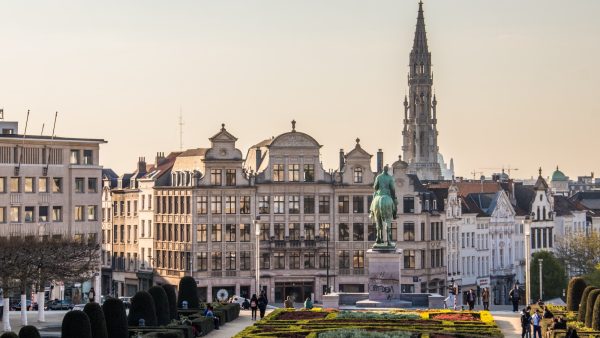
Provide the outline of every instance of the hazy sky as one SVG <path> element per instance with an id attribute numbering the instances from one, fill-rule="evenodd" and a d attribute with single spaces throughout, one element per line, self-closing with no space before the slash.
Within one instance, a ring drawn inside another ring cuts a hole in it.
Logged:
<path id="1" fill-rule="evenodd" d="M 218 131 L 222 122 L 239 139 L 238 146 L 244 153 L 253 144 L 291 129 L 290 120 L 297 119 L 297 129 L 315 137 L 323 145 L 322 154 L 326 168 L 336 167 L 339 148 L 351 149 L 357 136 L 365 149 L 373 154 L 381 147 L 389 164 L 401 153 L 402 137 L 403 97 L 407 90 L 406 74 L 417 14 L 417 1 L 292 0 L 252 1 L 4 1 L 0 3 L 0 104 L 7 120 L 19 120 L 23 128 L 26 109 L 32 109 L 29 132 L 39 134 L 43 122 L 48 134 L 54 111 L 59 110 L 57 135 L 103 138 L 109 141 L 101 150 L 101 163 L 120 172 L 133 170 L 138 156 L 153 158 L 157 151 L 179 150 L 178 114 L 181 106 L 184 118 L 184 148 L 209 146 L 208 138 Z M 521 169 L 512 176 L 531 177 L 541 165 L 548 176 L 557 164 L 572 178 L 596 170 L 600 174 L 599 138 L 600 112 L 600 0 L 527 0 L 426 0 L 424 5 L 429 44 L 434 66 L 434 83 L 438 101 L 439 149 L 448 161 L 453 156 L 458 174 L 471 177 L 474 169 L 509 166 Z"/>

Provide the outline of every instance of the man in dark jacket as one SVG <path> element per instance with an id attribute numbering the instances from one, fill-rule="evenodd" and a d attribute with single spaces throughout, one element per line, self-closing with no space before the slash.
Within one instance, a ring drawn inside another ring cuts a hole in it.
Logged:
<path id="1" fill-rule="evenodd" d="M 513 312 L 517 312 L 520 299 L 520 291 L 517 284 L 516 283 L 514 287 L 509 293 L 509 297 L 513 305 Z"/>
<path id="2" fill-rule="evenodd" d="M 263 291 L 262 290 L 258 299 L 258 308 L 260 313 L 260 317 L 261 319 L 264 317 L 266 309 L 268 304 L 268 300 L 265 292 Z"/>

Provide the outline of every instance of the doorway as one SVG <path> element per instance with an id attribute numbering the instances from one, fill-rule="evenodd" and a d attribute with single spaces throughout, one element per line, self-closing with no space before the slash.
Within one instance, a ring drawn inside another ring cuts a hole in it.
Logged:
<path id="1" fill-rule="evenodd" d="M 286 298 L 290 296 L 294 302 L 298 303 L 302 303 L 307 297 L 311 297 L 314 292 L 314 282 L 282 282 L 278 283 L 275 283 L 275 302 L 279 303 L 283 303 Z"/>

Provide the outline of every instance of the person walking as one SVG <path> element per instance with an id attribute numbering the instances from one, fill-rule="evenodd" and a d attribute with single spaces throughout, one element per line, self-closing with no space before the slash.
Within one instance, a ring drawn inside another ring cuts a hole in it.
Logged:
<path id="1" fill-rule="evenodd" d="M 471 312 L 474 308 L 476 296 L 474 290 L 472 289 L 470 289 L 467 294 L 467 301 L 469 308 L 469 309 Z"/>
<path id="2" fill-rule="evenodd" d="M 520 320 L 521 320 L 522 334 L 522 338 L 531 338 L 531 322 L 530 307 L 528 306 L 522 310 Z"/>
<path id="3" fill-rule="evenodd" d="M 542 316 L 541 312 L 537 308 L 534 314 L 531 319 L 532 320 L 533 328 L 533 338 L 542 338 L 541 326 Z"/>
<path id="4" fill-rule="evenodd" d="M 520 299 L 520 292 L 517 284 L 516 283 L 509 293 L 509 297 L 512 302 L 513 306 L 513 312 L 517 312 Z"/>
<path id="5" fill-rule="evenodd" d="M 268 304 L 268 299 L 264 291 L 261 291 L 260 295 L 258 299 L 258 307 L 260 314 L 260 318 L 263 319 L 265 314 L 266 309 Z"/>
<path id="6" fill-rule="evenodd" d="M 93 287 L 91 287 L 88 293 L 88 301 L 91 303 L 95 302 L 95 292 Z"/>
<path id="7" fill-rule="evenodd" d="M 489 309 L 489 297 L 490 297 L 488 288 L 487 287 L 483 289 L 482 295 L 482 299 L 484 310 L 488 311 Z"/>
<path id="8" fill-rule="evenodd" d="M 256 316 L 258 307 L 258 299 L 256 296 L 256 294 L 253 294 L 251 298 L 250 303 L 251 314 L 252 320 L 256 320 Z"/>

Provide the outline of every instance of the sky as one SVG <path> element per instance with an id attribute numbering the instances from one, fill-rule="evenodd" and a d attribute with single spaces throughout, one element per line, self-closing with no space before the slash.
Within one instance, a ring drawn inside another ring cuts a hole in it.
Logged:
<path id="1" fill-rule="evenodd" d="M 417 1 L 395 0 L 359 1 L 355 0 L 83 1 L 23 1 L 0 1 L 0 108 L 4 108 L 5 120 L 19 120 L 22 133 L 27 109 L 31 110 L 28 134 L 49 133 L 55 111 L 59 111 L 56 134 L 60 136 L 102 138 L 109 142 L 101 147 L 101 163 L 121 173 L 134 171 L 138 156 L 154 159 L 156 152 L 178 151 L 180 147 L 179 113 L 183 116 L 183 148 L 209 147 L 208 138 L 219 131 L 221 123 L 238 139 L 237 146 L 244 153 L 255 143 L 291 130 L 290 120 L 297 120 L 297 130 L 310 134 L 322 145 L 322 159 L 326 169 L 335 168 L 340 147 L 349 152 L 358 136 L 364 149 L 374 155 L 381 147 L 386 164 L 394 162 L 401 153 L 402 139 L 403 98 L 407 90 L 408 59 L 414 33 L 418 6 Z M 571 178 L 600 170 L 598 127 L 600 123 L 600 19 L 600 0 L 527 0 L 424 0 L 424 7 L 429 46 L 432 56 L 437 107 L 440 152 L 448 160 L 453 157 L 457 176 L 474 177 L 512 166 L 514 177 L 531 178 L 541 166 L 548 177 L 557 165 Z"/>

